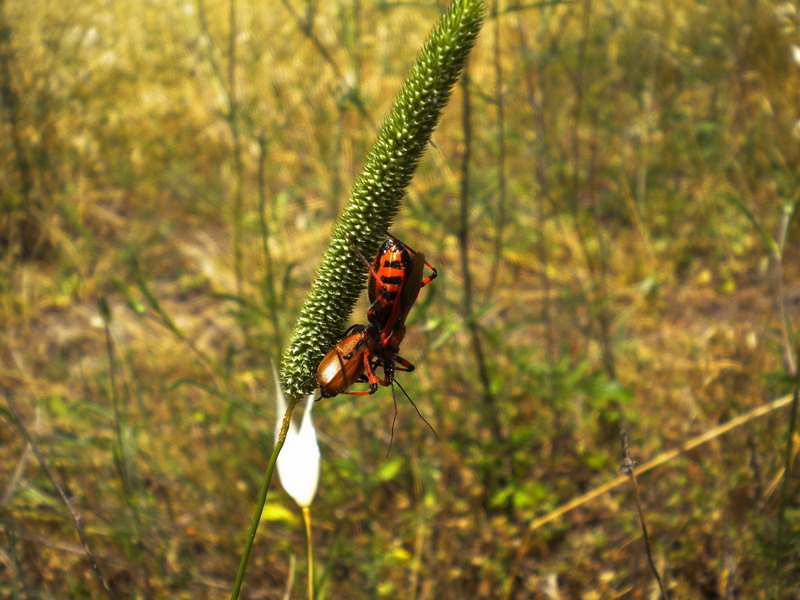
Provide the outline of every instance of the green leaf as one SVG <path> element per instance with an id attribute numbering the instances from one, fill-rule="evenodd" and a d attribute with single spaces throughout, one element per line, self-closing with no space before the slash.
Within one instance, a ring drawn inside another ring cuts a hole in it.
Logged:
<path id="1" fill-rule="evenodd" d="M 261 515 L 261 521 L 283 522 L 289 525 L 295 526 L 300 522 L 296 514 L 282 504 L 278 503 L 267 503 L 264 508 Z"/>
<path id="2" fill-rule="evenodd" d="M 384 462 L 378 470 L 376 474 L 377 481 L 385 482 L 394 479 L 398 474 L 404 461 L 398 457 L 391 460 Z"/>

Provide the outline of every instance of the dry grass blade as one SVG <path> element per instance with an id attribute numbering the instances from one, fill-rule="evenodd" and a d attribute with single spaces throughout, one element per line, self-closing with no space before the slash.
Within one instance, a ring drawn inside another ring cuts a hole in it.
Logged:
<path id="1" fill-rule="evenodd" d="M 792 403 L 793 395 L 787 395 L 754 409 L 687 441 L 680 446 L 662 453 L 642 464 L 638 470 L 641 475 L 681 455 L 753 420 L 785 407 Z M 614 479 L 570 501 L 553 511 L 531 522 L 518 552 L 516 560 L 510 572 L 509 581 L 514 580 L 522 560 L 528 549 L 533 532 L 544 525 L 558 519 L 570 511 L 583 505 L 624 484 L 628 479 L 628 475 L 620 475 Z"/>

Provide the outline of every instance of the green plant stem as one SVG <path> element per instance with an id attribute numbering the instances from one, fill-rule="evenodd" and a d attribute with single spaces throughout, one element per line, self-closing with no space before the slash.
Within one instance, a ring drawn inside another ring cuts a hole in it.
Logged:
<path id="1" fill-rule="evenodd" d="M 234 264 L 238 297 L 244 297 L 244 275 L 243 238 L 245 209 L 243 191 L 244 183 L 244 166 L 242 154 L 241 127 L 235 76 L 236 70 L 235 38 L 238 34 L 236 19 L 236 0 L 230 0 L 229 13 L 230 22 L 229 41 L 229 73 L 228 77 L 229 87 L 229 111 L 227 117 L 232 141 L 233 151 L 234 180 L 233 185 L 234 209 L 234 228 L 233 232 L 234 240 Z"/>
<path id="2" fill-rule="evenodd" d="M 291 420 L 291 415 L 298 401 L 295 397 L 290 397 L 281 427 L 280 433 L 266 470 L 259 496 L 259 500 L 252 519 L 247 539 L 233 586 L 230 598 L 234 600 L 238 599 L 244 576 L 267 496 L 268 491 L 278 456 L 284 444 Z"/>
<path id="3" fill-rule="evenodd" d="M 120 408 L 120 402 L 116 379 L 116 366 L 111 329 L 111 312 L 106 298 L 102 298 L 99 305 L 104 324 L 104 330 L 109 367 L 109 382 L 113 405 L 115 431 L 119 458 L 119 474 L 126 501 L 133 514 L 134 520 L 137 526 L 136 537 L 141 538 L 138 528 L 140 524 L 139 517 L 132 495 L 132 486 L 131 477 L 128 471 L 128 460 L 125 448 L 122 426 L 123 417 Z"/>
<path id="4" fill-rule="evenodd" d="M 142 523 L 134 493 L 133 479 L 129 470 L 129 460 L 125 445 L 123 431 L 123 423 L 125 416 L 120 408 L 121 400 L 117 385 L 116 364 L 114 353 L 114 346 L 111 331 L 112 314 L 107 300 L 104 296 L 98 303 L 98 308 L 104 323 L 104 330 L 109 368 L 109 382 L 113 405 L 115 432 L 117 440 L 117 457 L 116 464 L 124 498 L 133 519 L 133 544 L 139 552 L 140 557 L 146 553 L 142 531 Z M 148 575 L 143 579 L 146 592 L 150 595 L 151 591 Z"/>

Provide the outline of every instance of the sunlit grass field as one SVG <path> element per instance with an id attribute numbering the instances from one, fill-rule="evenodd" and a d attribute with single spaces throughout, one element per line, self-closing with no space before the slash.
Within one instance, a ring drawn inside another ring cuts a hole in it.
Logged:
<path id="1" fill-rule="evenodd" d="M 798 381 L 800 266 L 800 7 L 775 0 L 504 2 L 490 5 L 486 23 L 409 191 L 393 233 L 424 254 L 440 270 L 411 313 L 402 352 L 418 369 L 397 377 L 438 434 L 438 441 L 401 395 L 388 458 L 394 410 L 390 388 L 371 396 L 326 398 L 313 408 L 322 454 L 321 482 L 313 506 L 316 598 L 658 599 L 630 480 L 591 493 L 620 476 L 622 426 L 639 465 L 711 432 L 695 446 L 637 474 L 654 560 L 671 599 L 800 597 L 800 434 L 791 424 Z M 279 361 L 335 220 L 390 104 L 443 6 L 436 2 L 181 0 L 0 1 L 0 375 L 48 465 L 79 513 L 98 564 L 118 598 L 228 598 L 273 440 L 275 416 L 272 364 Z M 103 598 L 65 507 L 23 437 L 4 398 L 0 405 L 0 598 Z M 305 536 L 299 510 L 274 481 L 245 581 L 242 598 L 305 598 Z M 352 318 L 364 323 L 365 299 Z"/>

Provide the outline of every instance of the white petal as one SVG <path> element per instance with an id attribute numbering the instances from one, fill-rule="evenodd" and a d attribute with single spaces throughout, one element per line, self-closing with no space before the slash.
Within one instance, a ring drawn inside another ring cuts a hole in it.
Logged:
<path id="1" fill-rule="evenodd" d="M 299 431 L 292 422 L 277 461 L 278 474 L 284 488 L 291 497 L 302 507 L 309 506 L 313 500 L 318 485 L 320 462 L 320 453 L 315 429 L 311 417 L 311 412 L 314 400 L 311 394 L 307 399 L 305 411 Z M 276 432 L 279 432 L 283 414 L 278 410 Z M 285 405 L 282 392 L 278 389 L 279 395 Z"/>

